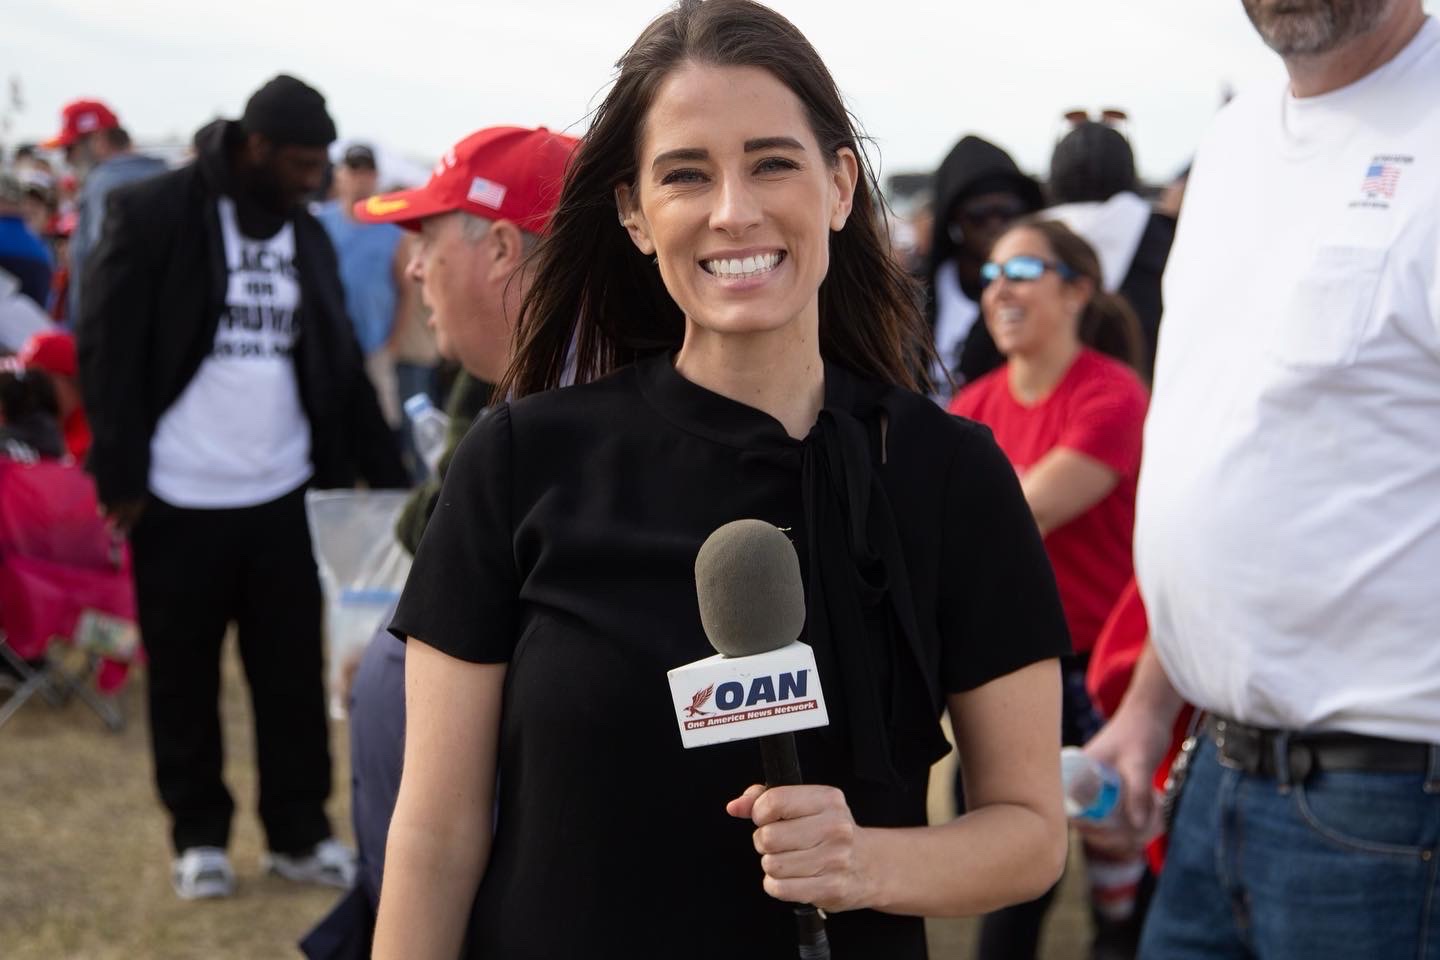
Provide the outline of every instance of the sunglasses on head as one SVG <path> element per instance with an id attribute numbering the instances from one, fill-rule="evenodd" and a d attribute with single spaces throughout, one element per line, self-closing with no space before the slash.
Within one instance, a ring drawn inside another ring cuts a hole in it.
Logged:
<path id="1" fill-rule="evenodd" d="M 1028 255 L 1017 255 L 1001 263 L 989 261 L 982 265 L 980 272 L 982 287 L 987 286 L 1002 275 L 1011 282 L 1027 282 L 1037 280 L 1049 269 L 1065 280 L 1073 279 L 1075 272 L 1066 264 Z"/>
<path id="2" fill-rule="evenodd" d="M 1128 121 L 1128 113 L 1120 108 L 1101 108 L 1093 118 L 1095 122 L 1114 127 L 1123 127 Z M 1071 109 L 1062 114 L 1063 119 L 1071 126 L 1077 126 L 1092 119 L 1090 113 L 1083 109 Z"/>

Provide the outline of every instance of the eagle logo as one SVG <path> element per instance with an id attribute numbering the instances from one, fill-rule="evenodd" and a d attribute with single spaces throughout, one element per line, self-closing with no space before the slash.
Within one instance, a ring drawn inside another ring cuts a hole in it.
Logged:
<path id="1" fill-rule="evenodd" d="M 710 685 L 694 693 L 690 705 L 685 708 L 687 717 L 694 717 L 707 714 L 711 712 L 701 709 L 712 697 L 714 689 L 714 682 Z"/>

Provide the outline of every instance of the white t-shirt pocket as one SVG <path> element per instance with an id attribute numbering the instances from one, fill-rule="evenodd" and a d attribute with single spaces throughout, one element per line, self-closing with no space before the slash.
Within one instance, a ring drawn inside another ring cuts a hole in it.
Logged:
<path id="1" fill-rule="evenodd" d="M 1310 268 L 1299 276 L 1288 304 L 1275 328 L 1269 351 L 1273 358 L 1287 367 L 1331 367 L 1348 365 L 1354 362 L 1371 317 L 1372 307 L 1386 254 L 1384 248 L 1330 245 L 1317 248 Z"/>

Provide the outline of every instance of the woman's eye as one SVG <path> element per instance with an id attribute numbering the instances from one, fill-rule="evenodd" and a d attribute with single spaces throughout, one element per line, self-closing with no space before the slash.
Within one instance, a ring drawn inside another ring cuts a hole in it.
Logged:
<path id="1" fill-rule="evenodd" d="M 782 157 L 773 157 L 762 160 L 755 169 L 760 173 L 779 173 L 792 171 L 798 169 L 798 163 Z"/>
<path id="2" fill-rule="evenodd" d="M 682 168 L 669 171 L 661 179 L 662 185 L 681 184 L 690 184 L 703 182 L 705 176 L 699 171 L 694 169 Z"/>

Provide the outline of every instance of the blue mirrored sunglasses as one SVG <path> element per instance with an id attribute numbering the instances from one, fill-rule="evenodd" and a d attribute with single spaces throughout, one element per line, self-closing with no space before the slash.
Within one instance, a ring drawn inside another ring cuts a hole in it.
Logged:
<path id="1" fill-rule="evenodd" d="M 1075 276 L 1074 271 L 1065 264 L 1028 255 L 1018 255 L 1007 260 L 1003 264 L 989 261 L 982 266 L 980 272 L 982 287 L 987 286 L 1002 275 L 1011 282 L 1026 282 L 1039 279 L 1046 270 L 1054 270 L 1062 279 L 1069 280 Z"/>

